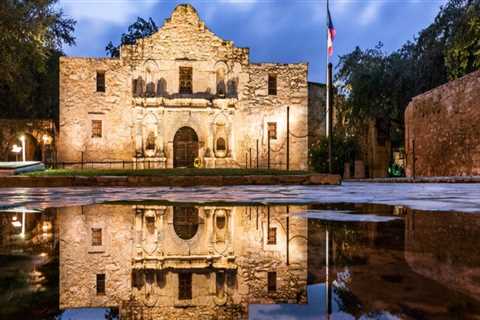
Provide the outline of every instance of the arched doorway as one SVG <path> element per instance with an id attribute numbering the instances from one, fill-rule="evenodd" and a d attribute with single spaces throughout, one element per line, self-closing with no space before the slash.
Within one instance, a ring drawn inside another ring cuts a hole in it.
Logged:
<path id="1" fill-rule="evenodd" d="M 198 210 L 194 207 L 174 207 L 173 219 L 173 223 L 174 229 L 176 233 L 181 239 L 185 240 L 189 240 L 193 238 L 198 231 L 199 223 L 199 217 Z"/>
<path id="2" fill-rule="evenodd" d="M 181 127 L 176 133 L 174 137 L 174 167 L 190 167 L 190 168 L 194 166 L 194 161 L 198 156 L 198 139 L 197 135 L 193 129 L 189 127 Z"/>

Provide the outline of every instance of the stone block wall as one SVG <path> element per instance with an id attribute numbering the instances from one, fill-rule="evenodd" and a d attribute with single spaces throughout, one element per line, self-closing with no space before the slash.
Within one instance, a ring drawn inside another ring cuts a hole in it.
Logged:
<path id="1" fill-rule="evenodd" d="M 245 99 L 240 101 L 239 119 L 236 134 L 239 139 L 237 157 L 243 160 L 251 147 L 252 153 L 256 153 L 256 140 L 259 139 L 259 161 L 260 167 L 266 167 L 268 160 L 268 122 L 276 123 L 277 137 L 270 140 L 270 163 L 272 168 L 286 169 L 287 137 L 287 107 L 289 107 L 290 153 L 290 168 L 304 170 L 308 169 L 308 86 L 307 77 L 308 65 L 304 63 L 294 64 L 283 64 L 263 63 L 261 64 L 250 64 L 248 70 L 249 80 L 240 94 Z M 277 95 L 268 95 L 268 74 L 275 74 L 277 78 Z"/>
<path id="2" fill-rule="evenodd" d="M 60 111 L 59 120 L 60 124 L 58 150 L 60 161 L 81 161 L 83 151 L 83 159 L 100 161 L 107 160 L 126 160 L 131 158 L 133 148 L 132 127 L 133 109 L 128 107 L 131 102 L 130 87 L 128 69 L 122 65 L 121 61 L 117 59 L 80 58 L 60 57 Z M 105 92 L 96 92 L 96 79 L 97 71 L 105 71 Z M 91 137 L 92 129 L 92 120 L 102 120 L 102 138 L 95 138 Z"/>
<path id="3" fill-rule="evenodd" d="M 405 138 L 407 162 L 406 176 L 451 176 L 480 175 L 480 71 L 476 71 L 459 79 L 448 83 L 414 98 L 405 111 Z"/>

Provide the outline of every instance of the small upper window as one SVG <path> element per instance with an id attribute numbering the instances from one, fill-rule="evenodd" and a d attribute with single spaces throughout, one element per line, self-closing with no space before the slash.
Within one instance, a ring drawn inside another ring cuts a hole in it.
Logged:
<path id="1" fill-rule="evenodd" d="M 103 71 L 97 71 L 96 78 L 96 91 L 99 92 L 105 92 L 105 72 Z"/>
<path id="2" fill-rule="evenodd" d="M 277 123 L 275 122 L 269 122 L 268 125 L 268 134 L 270 139 L 277 139 Z"/>
<path id="3" fill-rule="evenodd" d="M 104 295 L 106 291 L 105 289 L 106 285 L 105 286 L 106 279 L 105 274 L 97 274 L 96 277 L 96 291 L 97 295 Z"/>
<path id="4" fill-rule="evenodd" d="M 92 120 L 92 137 L 102 137 L 102 121 L 100 120 Z"/>
<path id="5" fill-rule="evenodd" d="M 269 74 L 268 79 L 268 94 L 271 95 L 277 95 L 277 76 L 272 74 Z"/>
<path id="6" fill-rule="evenodd" d="M 92 246 L 102 246 L 102 229 L 100 228 L 92 228 Z"/>
<path id="7" fill-rule="evenodd" d="M 182 94 L 192 94 L 192 68 L 190 67 L 180 67 L 179 76 L 179 85 L 180 83 L 179 89 L 179 93 Z"/>
<path id="8" fill-rule="evenodd" d="M 268 272 L 268 292 L 275 292 L 277 289 L 277 273 L 275 272 Z"/>

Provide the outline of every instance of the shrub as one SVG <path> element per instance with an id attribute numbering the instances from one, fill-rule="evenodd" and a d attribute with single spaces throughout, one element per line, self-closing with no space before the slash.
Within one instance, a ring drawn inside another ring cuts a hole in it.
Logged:
<path id="1" fill-rule="evenodd" d="M 348 137 L 341 135 L 333 135 L 332 152 L 332 169 L 333 173 L 343 174 L 345 162 L 353 162 L 354 159 L 359 150 L 358 142 L 352 137 Z M 310 155 L 311 161 L 311 165 L 316 172 L 324 173 L 328 173 L 329 169 L 328 160 L 328 137 L 322 137 L 317 144 L 312 147 Z"/>

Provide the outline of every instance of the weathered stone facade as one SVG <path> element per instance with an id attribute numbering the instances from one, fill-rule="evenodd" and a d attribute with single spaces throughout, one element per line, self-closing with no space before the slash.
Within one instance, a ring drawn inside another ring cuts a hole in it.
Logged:
<path id="1" fill-rule="evenodd" d="M 405 134 L 407 162 L 406 176 L 449 176 L 480 175 L 480 71 L 477 71 L 425 93 L 414 98 L 407 108 L 405 114 Z"/>
<path id="2" fill-rule="evenodd" d="M 257 142 L 259 167 L 266 167 L 268 156 L 268 127 L 275 127 L 270 156 L 271 168 L 286 168 L 286 107 L 290 107 L 290 128 L 292 135 L 290 139 L 290 169 L 308 169 L 308 105 L 307 64 L 249 63 L 249 48 L 236 48 L 231 41 L 222 40 L 210 31 L 200 19 L 195 9 L 189 5 L 179 5 L 156 33 L 139 41 L 134 45 L 121 46 L 120 58 L 84 58 L 64 57 L 60 58 L 60 124 L 58 149 L 59 161 L 79 161 L 144 160 L 155 161 L 157 167 L 192 166 L 193 159 L 200 159 L 202 167 L 235 167 L 256 166 Z M 104 77 L 104 86 L 97 88 L 99 77 Z"/>
<path id="3" fill-rule="evenodd" d="M 305 209 L 300 206 L 244 207 L 136 205 L 95 205 L 91 206 L 60 209 L 57 215 L 60 235 L 60 308 L 97 307 L 119 307 L 122 319 L 178 319 L 247 318 L 249 304 L 278 303 L 306 303 L 307 265 L 307 222 L 303 217 L 288 215 Z M 105 274 L 105 289 L 103 294 L 98 294 L 96 280 L 98 274 Z M 100 243 L 94 244 L 93 229 L 101 230 Z M 268 276 L 274 271 L 275 288 L 269 289 Z M 181 283 L 185 274 L 189 280 L 190 288 Z"/>

